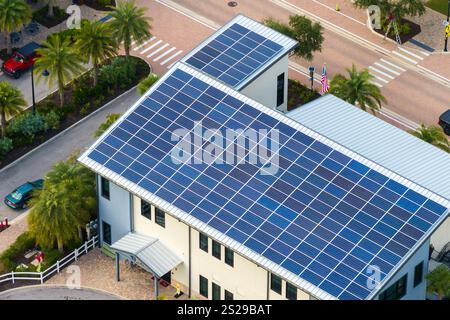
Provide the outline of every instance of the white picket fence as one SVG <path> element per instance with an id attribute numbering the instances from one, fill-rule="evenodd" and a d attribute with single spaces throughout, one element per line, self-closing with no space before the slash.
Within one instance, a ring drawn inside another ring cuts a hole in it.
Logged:
<path id="1" fill-rule="evenodd" d="M 74 261 L 77 261 L 79 257 L 85 254 L 95 247 L 98 243 L 98 236 L 94 236 L 94 237 L 87 241 L 81 246 L 60 260 L 59 260 L 53 265 L 42 272 L 13 272 L 1 275 L 0 276 L 0 283 L 11 281 L 15 284 L 15 281 L 24 280 L 31 280 L 38 281 L 42 284 L 49 277 L 55 273 L 59 273 L 62 269 L 64 267 Z"/>

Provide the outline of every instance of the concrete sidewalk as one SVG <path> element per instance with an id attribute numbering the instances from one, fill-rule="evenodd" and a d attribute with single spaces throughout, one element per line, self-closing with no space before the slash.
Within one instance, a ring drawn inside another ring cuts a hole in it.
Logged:
<path id="1" fill-rule="evenodd" d="M 28 228 L 27 217 L 29 213 L 29 209 L 28 211 L 22 214 L 22 215 L 10 222 L 10 227 L 4 231 L 0 232 L 0 255 L 11 246 L 21 234 L 25 232 Z"/>

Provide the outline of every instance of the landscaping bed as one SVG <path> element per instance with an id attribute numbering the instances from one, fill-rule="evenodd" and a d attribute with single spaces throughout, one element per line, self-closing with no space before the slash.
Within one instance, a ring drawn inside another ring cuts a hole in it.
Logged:
<path id="1" fill-rule="evenodd" d="M 399 29 L 401 42 L 404 43 L 408 41 L 414 37 L 421 32 L 421 28 L 420 25 L 406 19 L 402 19 L 399 25 L 398 24 Z M 393 26 L 388 36 L 388 38 L 389 38 L 395 41 L 396 41 L 395 33 L 393 31 Z M 374 29 L 375 31 L 384 37 L 386 30 L 380 29 Z"/>
<path id="2" fill-rule="evenodd" d="M 296 80 L 288 79 L 288 101 L 287 110 L 289 111 L 320 97 L 320 94 L 316 91 L 304 86 L 300 82 Z"/>
<path id="3" fill-rule="evenodd" d="M 113 9 L 108 6 L 113 6 L 113 8 L 116 4 L 115 0 L 77 0 L 76 3 L 80 5 L 84 4 L 96 10 L 103 11 L 110 11 Z"/>
<path id="4" fill-rule="evenodd" d="M 7 129 L 7 141 L 0 140 L 0 169 L 9 164 L 88 115 L 136 85 L 150 73 L 150 67 L 145 61 L 137 57 L 130 57 L 130 62 L 136 66 L 127 72 L 122 69 L 125 68 L 124 57 L 116 57 L 113 62 L 105 63 L 101 70 L 98 86 L 93 86 L 92 70 L 76 79 L 66 86 L 64 93 L 65 105 L 61 108 L 59 104 L 59 96 L 57 91 L 36 105 L 37 115 L 33 116 L 29 110 L 11 120 Z"/>
<path id="5" fill-rule="evenodd" d="M 34 12 L 33 13 L 33 20 L 44 26 L 48 28 L 54 27 L 54 26 L 58 25 L 67 19 L 70 16 L 64 10 L 56 6 L 55 5 L 53 9 L 54 13 L 54 17 L 49 17 L 47 16 L 48 10 L 48 5 Z"/>

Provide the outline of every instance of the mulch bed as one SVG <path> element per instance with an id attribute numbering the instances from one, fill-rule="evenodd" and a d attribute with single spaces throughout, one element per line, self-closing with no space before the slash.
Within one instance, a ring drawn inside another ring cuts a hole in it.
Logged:
<path id="1" fill-rule="evenodd" d="M 79 5 L 85 4 L 85 5 L 90 7 L 93 9 L 101 11 L 112 11 L 112 8 L 108 7 L 111 6 L 115 6 L 116 3 L 115 0 L 111 0 L 110 4 L 105 5 L 97 0 L 75 0 L 75 4 L 76 3 Z"/>
<path id="2" fill-rule="evenodd" d="M 47 14 L 48 10 L 48 6 L 46 6 L 38 10 L 33 13 L 33 20 L 44 26 L 48 28 L 51 28 L 58 25 L 67 19 L 70 15 L 65 12 L 66 11 L 56 6 L 53 8 L 54 12 L 54 16 L 52 17 L 48 17 Z"/>
<path id="3" fill-rule="evenodd" d="M 421 26 L 411 21 L 405 19 L 401 19 L 401 24 L 409 24 L 410 28 L 410 33 L 408 34 L 401 34 L 400 37 L 402 43 L 404 43 L 408 41 L 414 37 L 421 32 Z M 374 29 L 376 32 L 384 36 L 386 32 L 380 29 Z M 388 35 L 388 39 L 389 38 L 393 40 L 396 41 L 395 36 L 396 35 Z"/>
<path id="4" fill-rule="evenodd" d="M 289 111 L 294 109 L 302 105 L 320 97 L 320 95 L 317 91 L 313 91 L 309 88 L 303 85 L 298 81 L 290 79 L 288 81 L 288 101 L 287 110 Z"/>
<path id="5" fill-rule="evenodd" d="M 150 72 L 150 68 L 145 61 L 141 60 L 142 62 L 137 65 L 137 79 L 141 79 L 136 81 L 135 81 L 128 87 L 124 89 L 118 88 L 114 94 L 110 96 L 106 96 L 100 106 L 96 108 L 93 106 L 87 110 L 87 113 L 81 115 L 79 107 L 75 112 L 68 114 L 65 118 L 61 120 L 60 125 L 58 129 L 50 129 L 36 138 L 31 145 L 17 147 L 10 151 L 0 162 L 0 169 L 6 166 L 43 143 L 77 122 L 115 98 L 127 91 L 134 86 L 138 84 L 140 80 L 147 76 Z M 65 98 L 65 101 L 72 101 L 72 95 L 73 93 L 72 88 L 66 87 L 64 94 Z M 56 92 L 50 96 L 45 100 L 52 101 L 59 106 L 59 94 Z M 37 106 L 37 110 L 39 113 L 39 103 Z"/>

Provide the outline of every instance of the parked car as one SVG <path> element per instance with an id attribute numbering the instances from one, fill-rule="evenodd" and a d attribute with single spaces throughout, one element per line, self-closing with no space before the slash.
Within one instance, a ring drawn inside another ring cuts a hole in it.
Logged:
<path id="1" fill-rule="evenodd" d="M 440 116 L 439 121 L 439 125 L 443 128 L 444 132 L 448 135 L 450 135 L 450 109 L 449 109 Z"/>
<path id="2" fill-rule="evenodd" d="M 30 199 L 31 199 L 33 190 L 38 189 L 42 189 L 44 180 L 43 179 L 39 179 L 34 181 L 25 183 L 20 186 L 12 192 L 5 197 L 4 202 L 6 205 L 14 209 L 21 209 L 25 207 Z"/>
<path id="3" fill-rule="evenodd" d="M 36 50 L 41 46 L 35 42 L 30 42 L 30 43 L 21 48 L 13 53 L 9 59 L 4 62 L 2 66 L 2 70 L 7 74 L 17 79 L 21 76 L 22 73 L 30 68 L 34 65 L 37 54 Z"/>

